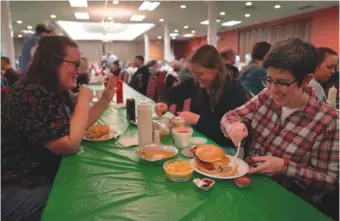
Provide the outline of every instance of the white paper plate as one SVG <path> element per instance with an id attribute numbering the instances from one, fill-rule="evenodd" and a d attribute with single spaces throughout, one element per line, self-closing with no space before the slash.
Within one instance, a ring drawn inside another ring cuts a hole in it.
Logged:
<path id="1" fill-rule="evenodd" d="M 233 176 L 229 176 L 227 177 L 221 176 L 214 174 L 208 174 L 201 171 L 196 167 L 194 158 L 193 160 L 192 158 L 190 161 L 192 164 L 195 171 L 203 175 L 211 178 L 220 179 L 232 179 L 236 178 L 241 177 L 247 174 L 249 170 L 249 167 L 247 163 L 241 159 L 233 157 L 226 155 L 230 158 L 230 162 L 229 165 L 238 165 L 238 173 Z"/>
<path id="2" fill-rule="evenodd" d="M 91 139 L 84 137 L 82 138 L 87 141 L 96 142 L 107 141 L 118 137 L 120 134 L 115 131 L 115 130 L 111 128 L 110 134 L 111 135 L 105 138 L 99 139 Z"/>

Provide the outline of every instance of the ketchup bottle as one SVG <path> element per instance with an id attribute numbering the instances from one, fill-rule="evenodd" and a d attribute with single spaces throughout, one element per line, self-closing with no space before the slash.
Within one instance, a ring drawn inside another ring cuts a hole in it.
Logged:
<path id="1" fill-rule="evenodd" d="M 123 84 L 121 80 L 117 80 L 116 85 L 117 90 L 116 93 L 116 100 L 117 104 L 119 104 L 123 103 Z"/>

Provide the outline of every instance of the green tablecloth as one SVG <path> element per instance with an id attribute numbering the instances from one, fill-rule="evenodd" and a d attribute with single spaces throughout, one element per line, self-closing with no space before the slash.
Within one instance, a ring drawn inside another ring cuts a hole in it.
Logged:
<path id="1" fill-rule="evenodd" d="M 47 203 L 42 220 L 47 221 L 96 221 L 113 220 L 122 221 L 126 220 L 141 221 L 193 220 L 198 221 L 203 220 L 216 221 L 220 220 L 233 221 L 314 221 L 330 220 L 325 216 L 299 198 L 264 176 L 252 176 L 253 184 L 246 188 L 240 189 L 235 186 L 232 180 L 216 180 L 215 186 L 208 192 L 199 191 L 192 182 L 180 183 L 173 183 L 166 180 L 164 174 L 162 166 L 156 166 L 140 163 L 134 153 L 135 148 L 126 148 L 120 147 L 112 141 L 96 143 L 82 142 L 80 152 L 74 156 L 64 157 L 61 164 Z M 125 117 L 125 109 L 116 110 L 111 107 L 102 115 L 101 121 L 114 117 Z M 124 86 L 125 97 L 134 97 L 137 101 L 145 98 L 127 86 Z M 136 127 L 130 125 L 127 131 L 122 136 L 137 134 Z M 168 138 L 163 141 L 168 143 L 172 140 Z M 203 177 L 195 173 L 193 177 Z M 199 135 L 196 131 L 195 135 Z"/>

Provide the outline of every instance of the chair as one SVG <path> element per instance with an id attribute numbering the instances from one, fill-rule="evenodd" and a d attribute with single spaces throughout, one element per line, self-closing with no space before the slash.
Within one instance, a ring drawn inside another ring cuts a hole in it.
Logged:
<path id="1" fill-rule="evenodd" d="M 155 100 L 157 96 L 156 97 L 157 93 L 158 79 L 156 76 L 150 76 L 149 78 L 147 90 L 147 94 L 146 92 L 147 97 L 151 98 L 151 99 Z"/>

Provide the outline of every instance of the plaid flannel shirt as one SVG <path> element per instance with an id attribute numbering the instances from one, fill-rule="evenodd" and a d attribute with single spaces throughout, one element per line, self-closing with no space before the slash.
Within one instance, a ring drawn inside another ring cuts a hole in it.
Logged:
<path id="1" fill-rule="evenodd" d="M 307 105 L 295 111 L 281 121 L 281 114 L 282 108 L 277 105 L 270 97 L 266 88 L 258 95 L 242 106 L 232 111 L 227 112 L 221 120 L 221 128 L 227 138 L 228 134 L 227 128 L 234 122 L 238 121 L 235 113 L 239 116 L 244 123 L 248 126 L 252 141 L 250 156 L 276 156 L 284 159 L 284 167 L 281 173 L 304 188 L 312 185 L 318 187 L 334 189 L 338 182 L 339 160 L 339 118 L 337 110 L 331 108 L 325 103 L 319 103 L 312 89 L 307 88 L 307 92 L 311 94 L 310 98 Z"/>

